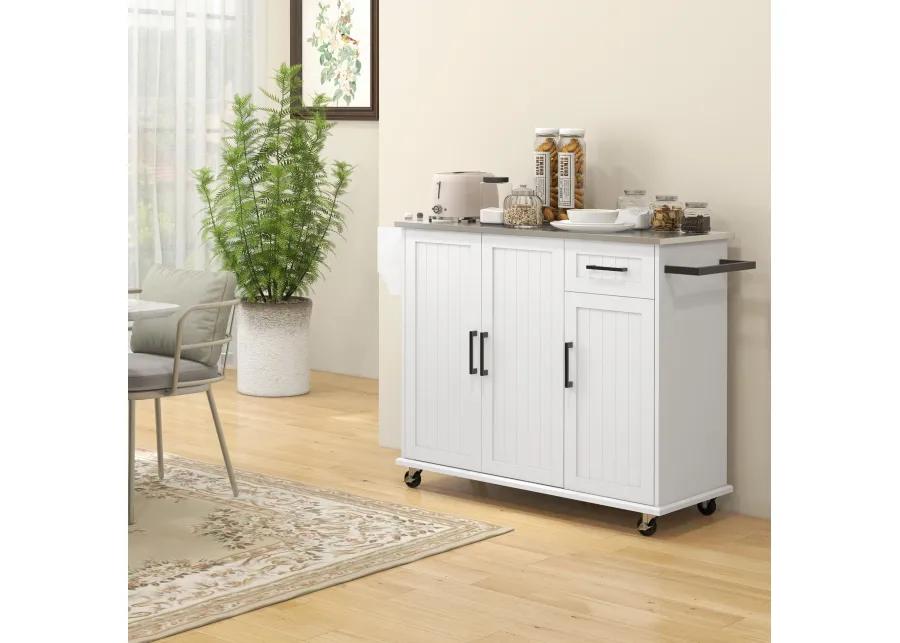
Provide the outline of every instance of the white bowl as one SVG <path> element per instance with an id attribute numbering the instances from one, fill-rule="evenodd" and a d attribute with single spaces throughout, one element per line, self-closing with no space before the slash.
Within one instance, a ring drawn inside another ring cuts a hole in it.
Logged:
<path id="1" fill-rule="evenodd" d="M 576 223 L 588 223 L 592 224 L 601 223 L 615 223 L 618 216 L 618 210 L 612 209 L 568 209 L 567 212 L 569 221 Z"/>

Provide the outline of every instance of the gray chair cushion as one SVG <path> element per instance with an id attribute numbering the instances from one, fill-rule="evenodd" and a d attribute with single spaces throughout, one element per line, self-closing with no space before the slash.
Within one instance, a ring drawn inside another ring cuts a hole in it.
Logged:
<path id="1" fill-rule="evenodd" d="M 174 358 L 170 357 L 146 353 L 128 353 L 128 378 L 129 392 L 167 389 L 171 388 Z M 217 377 L 218 372 L 216 367 L 189 360 L 181 359 L 179 367 L 179 383 L 202 380 Z"/>
<path id="2" fill-rule="evenodd" d="M 218 302 L 233 299 L 235 291 L 235 276 L 231 273 L 173 269 L 153 265 L 142 283 L 142 299 L 178 304 L 183 307 L 196 304 Z M 131 345 L 134 352 L 174 357 L 177 321 L 182 313 L 177 312 L 167 317 L 136 320 L 132 328 Z M 182 339 L 183 345 L 220 339 L 225 336 L 230 307 L 194 311 L 185 320 Z M 216 364 L 221 353 L 222 346 L 212 346 L 185 351 L 181 357 L 209 365 Z"/>

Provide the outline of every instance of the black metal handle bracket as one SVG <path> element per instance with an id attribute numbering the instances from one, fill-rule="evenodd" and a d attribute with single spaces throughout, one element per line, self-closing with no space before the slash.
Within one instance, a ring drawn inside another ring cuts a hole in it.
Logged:
<path id="1" fill-rule="evenodd" d="M 469 333 L 469 374 L 473 375 L 478 373 L 478 372 L 474 365 L 474 350 L 473 339 L 477 336 L 478 332 L 475 330 L 470 330 Z"/>
<path id="2" fill-rule="evenodd" d="M 573 342 L 565 342 L 564 347 L 564 387 L 569 388 L 573 387 L 573 382 L 569 378 L 570 351 L 573 347 Z"/>
<path id="3" fill-rule="evenodd" d="M 480 332 L 480 376 L 488 376 L 488 370 L 484 368 L 485 360 L 485 340 L 488 336 L 488 332 Z"/>
<path id="4" fill-rule="evenodd" d="M 629 268 L 625 267 L 602 266 L 590 264 L 584 267 L 588 270 L 608 271 L 617 272 L 627 272 Z"/>
<path id="5" fill-rule="evenodd" d="M 717 265 L 700 266 L 696 267 L 692 266 L 677 266 L 665 265 L 664 272 L 670 274 L 679 274 L 697 276 L 756 269 L 756 261 L 721 259 Z"/>

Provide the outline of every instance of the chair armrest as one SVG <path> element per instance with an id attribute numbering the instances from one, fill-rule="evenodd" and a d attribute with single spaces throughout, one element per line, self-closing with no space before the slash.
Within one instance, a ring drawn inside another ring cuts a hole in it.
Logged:
<path id="1" fill-rule="evenodd" d="M 241 299 L 233 299 L 224 301 L 190 305 L 185 309 L 178 320 L 176 328 L 176 342 L 173 367 L 172 390 L 176 390 L 179 385 L 180 362 L 182 352 L 187 349 L 215 346 L 226 345 L 231 341 L 231 325 L 233 321 L 233 310 L 227 325 L 225 336 L 220 339 L 183 345 L 183 325 L 186 318 L 192 313 L 201 310 L 216 308 L 232 308 L 239 303 Z M 199 382 L 191 382 L 190 385 L 208 382 L 204 380 Z M 227 346 L 225 354 L 227 359 Z"/>

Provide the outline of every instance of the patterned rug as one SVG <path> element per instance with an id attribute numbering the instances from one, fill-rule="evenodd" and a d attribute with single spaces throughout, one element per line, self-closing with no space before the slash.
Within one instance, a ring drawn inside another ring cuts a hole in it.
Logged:
<path id="1" fill-rule="evenodd" d="M 224 468 L 166 454 L 165 481 L 157 480 L 155 453 L 138 451 L 136 458 L 135 505 L 136 523 L 129 528 L 129 640 L 150 641 L 511 531 L 493 525 L 240 471 L 238 476 L 241 497 L 233 498 Z"/>

